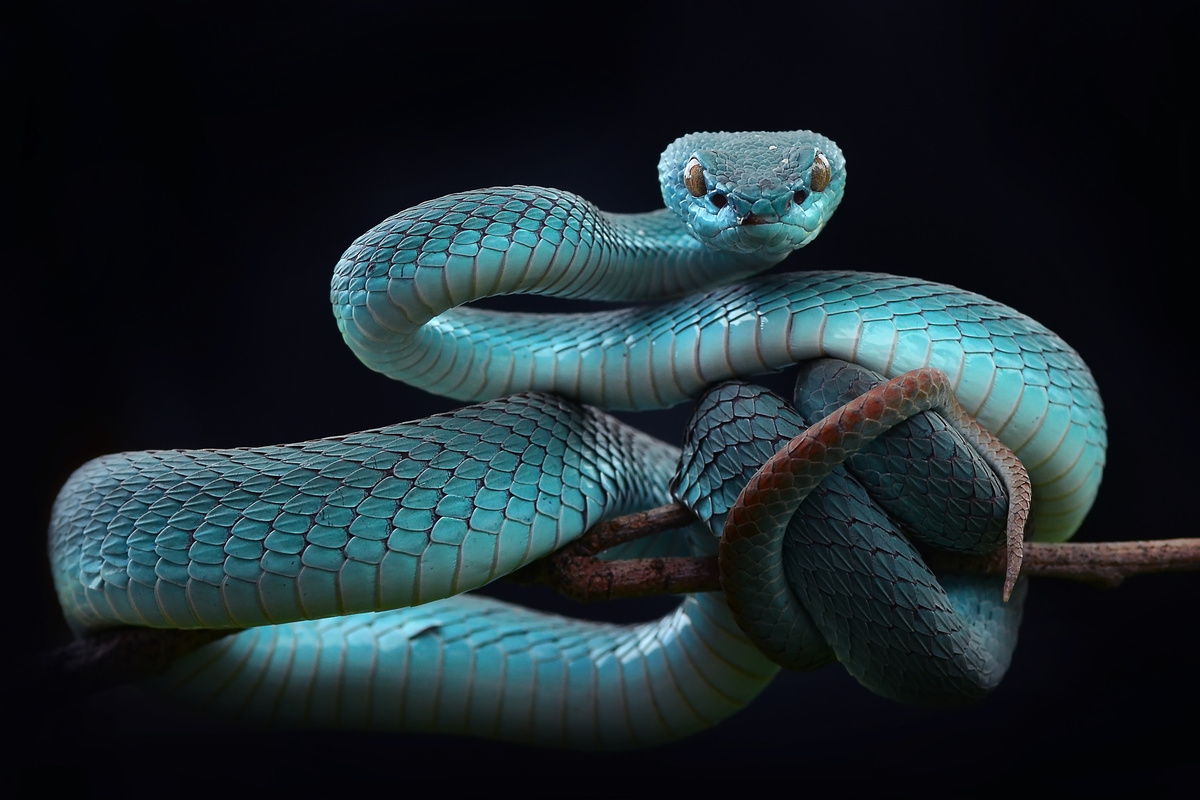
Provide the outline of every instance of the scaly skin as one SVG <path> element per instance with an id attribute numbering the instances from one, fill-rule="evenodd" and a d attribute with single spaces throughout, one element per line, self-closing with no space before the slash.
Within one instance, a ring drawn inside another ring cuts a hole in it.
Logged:
<path id="1" fill-rule="evenodd" d="M 678 453 L 674 449 L 589 408 L 547 395 L 518 395 L 401 425 L 297 444 L 239 450 L 149 451 L 104 456 L 80 467 L 60 493 L 52 510 L 51 552 L 61 604 L 78 629 L 120 624 L 186 628 L 248 627 L 416 605 L 479 587 L 557 549 L 602 519 L 668 501 L 665 484 Z"/>
<path id="2" fill-rule="evenodd" d="M 1096 384 L 1082 359 L 1054 333 L 1007 306 L 953 287 L 883 274 L 840 272 L 791 274 L 709 288 L 769 267 L 817 235 L 842 199 L 846 164 L 835 144 L 818 134 L 802 131 L 784 134 L 692 134 L 670 145 L 659 164 L 660 184 L 668 210 L 642 215 L 608 215 L 569 193 L 531 187 L 488 189 L 429 201 L 389 218 L 356 240 L 339 261 L 330 287 L 335 317 L 348 345 L 370 368 L 438 394 L 473 402 L 525 390 L 548 391 L 611 410 L 657 408 L 684 402 L 717 381 L 775 370 L 818 357 L 833 357 L 860 364 L 887 377 L 932 365 L 947 374 L 963 407 L 1023 459 L 1038 490 L 1033 533 L 1038 540 L 1063 541 L 1075 531 L 1093 503 L 1103 470 L 1107 428 Z M 651 299 L 705 290 L 664 304 L 585 314 L 509 314 L 457 307 L 476 299 L 519 292 L 610 300 Z M 707 195 L 692 197 L 681 174 L 694 153 L 715 166 L 706 172 Z M 810 191 L 816 151 L 828 158 L 831 178 L 823 191 Z M 767 224 L 739 225 L 739 217 L 756 209 Z M 711 200 L 719 191 L 727 198 L 719 209 Z M 807 193 L 796 205 L 793 186 Z"/>
<path id="3" fill-rule="evenodd" d="M 722 586 L 739 625 L 768 657 L 786 666 L 805 668 L 821 653 L 810 646 L 796 647 L 794 632 L 814 627 L 850 673 L 875 692 L 899 700 L 930 705 L 952 705 L 974 700 L 997 685 L 1009 663 L 1020 616 L 1020 600 L 1006 608 L 1000 602 L 1000 587 L 990 578 L 963 578 L 949 595 L 905 535 L 866 499 L 867 495 L 844 474 L 831 481 L 834 469 L 900 423 L 936 408 L 978 453 L 975 475 L 990 466 L 1000 476 L 1009 497 L 1006 532 L 1013 560 L 1002 592 L 1006 601 L 1015 588 L 1020 544 L 1029 502 L 1029 481 L 1012 453 L 964 414 L 955 400 L 948 381 L 937 369 L 915 370 L 869 390 L 789 440 L 753 474 L 726 513 L 720 551 Z M 820 487 L 824 506 L 801 503 Z M 985 499 L 992 487 L 976 481 Z M 926 539 L 919 526 L 912 537 Z M 784 536 L 791 550 L 784 554 Z"/>
<path id="4" fill-rule="evenodd" d="M 715 380 L 771 370 L 816 357 L 837 356 L 890 376 L 930 365 L 944 371 L 963 406 L 1021 457 L 1033 478 L 1038 539 L 1064 540 L 1077 528 L 1095 496 L 1104 462 L 1105 421 L 1095 384 L 1080 358 L 1054 334 L 1010 308 L 948 286 L 872 273 L 815 273 L 749 278 L 810 241 L 828 221 L 845 189 L 845 162 L 835 144 L 815 133 L 692 134 L 668 146 L 658 167 L 666 209 L 642 215 L 607 215 L 572 194 L 533 187 L 492 188 L 429 201 L 389 218 L 356 240 L 337 264 L 331 287 L 335 319 L 352 351 L 369 367 L 422 388 L 481 405 L 430 420 L 311 443 L 240 451 L 120 454 L 90 462 L 73 475 L 54 506 L 50 540 L 55 581 L 68 619 L 80 630 L 123 623 L 187 626 L 293 623 L 269 633 L 249 632 L 186 658 L 164 682 L 193 697 L 255 716 L 314 724 L 440 730 L 575 746 L 632 747 L 685 734 L 718 720 L 754 695 L 775 671 L 735 630 L 719 598 L 690 599 L 678 614 L 633 632 L 548 621 L 454 597 L 426 602 L 488 581 L 578 536 L 587 525 L 627 509 L 662 502 L 675 451 L 586 409 L 536 391 L 608 408 L 659 408 L 692 398 Z M 666 303 L 592 314 L 514 315 L 458 307 L 477 298 L 517 292 Z M 303 620 L 415 603 L 426 604 L 341 623 Z M 467 710 L 440 699 L 422 713 L 411 710 L 446 693 L 471 696 Z M 341 638 L 354 655 L 337 655 L 324 644 Z M 488 684 L 508 652 L 516 659 Z M 473 627 L 479 613 L 500 627 Z M 705 553 L 713 542 L 700 537 L 691 547 Z M 384 671 L 405 675 L 402 689 Z"/>

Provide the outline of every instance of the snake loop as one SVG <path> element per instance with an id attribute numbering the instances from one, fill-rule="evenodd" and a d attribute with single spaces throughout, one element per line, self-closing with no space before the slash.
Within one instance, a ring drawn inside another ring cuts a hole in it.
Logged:
<path id="1" fill-rule="evenodd" d="M 658 164 L 665 209 L 645 214 L 607 214 L 571 193 L 535 187 L 501 187 L 440 197 L 391 216 L 353 242 L 336 266 L 329 293 L 338 327 L 351 349 L 371 370 L 471 404 L 450 414 L 312 442 L 250 449 L 116 454 L 85 463 L 61 490 L 52 512 L 49 552 L 60 603 L 77 631 L 122 624 L 180 627 L 255 627 L 190 654 L 156 684 L 160 689 L 248 719 L 279 724 L 452 732 L 571 747 L 633 747 L 669 740 L 713 724 L 749 702 L 777 670 L 742 633 L 721 596 L 693 596 L 661 620 L 633 627 L 579 623 L 462 594 L 554 550 L 605 518 L 680 496 L 708 526 L 661 543 L 677 551 L 716 553 L 715 528 L 761 461 L 805 426 L 797 411 L 743 384 L 725 384 L 704 396 L 684 454 L 598 411 L 664 407 L 694 398 L 712 384 L 826 357 L 852 362 L 887 378 L 930 367 L 942 372 L 960 405 L 1027 465 L 1037 506 L 1033 537 L 1059 541 L 1072 535 L 1093 503 L 1104 464 L 1105 419 L 1094 381 L 1080 357 L 1053 332 L 1006 306 L 957 288 L 879 273 L 829 272 L 752 277 L 813 240 L 841 201 L 847 175 L 841 150 L 823 135 L 796 132 L 691 134 L 669 145 Z M 996 545 L 995 508 L 1007 506 L 988 470 L 935 438 L 915 436 L 860 457 L 890 473 L 891 448 L 950 450 L 946 460 L 926 459 L 904 480 L 946 483 L 945 512 L 918 505 L 904 524 L 886 521 L 858 485 L 831 474 L 797 511 L 779 557 L 801 604 L 793 664 L 815 666 L 836 657 L 876 692 L 918 702 L 956 702 L 991 688 L 1007 665 L 1020 605 L 999 603 L 999 590 L 924 571 L 914 541 L 969 549 Z M 464 306 L 480 298 L 522 292 L 558 297 L 662 302 L 583 314 L 508 314 Z M 975 505 L 992 510 L 962 538 L 948 518 Z M 858 524 L 880 531 L 877 545 L 854 549 Z M 953 664 L 940 678 L 927 664 Z M 978 504 L 956 494 L 967 484 Z"/>
<path id="2" fill-rule="evenodd" d="M 907 373 L 859 395 L 789 441 L 755 472 L 726 513 L 721 544 L 722 585 L 738 623 L 767 656 L 785 666 L 807 670 L 813 657 L 809 629 L 816 629 L 850 672 L 875 691 L 895 699 L 926 704 L 954 704 L 974 699 L 995 686 L 1006 667 L 1020 614 L 1019 602 L 998 618 L 1005 635 L 997 636 L 996 621 L 965 610 L 948 596 L 908 540 L 927 538 L 919 523 L 905 537 L 842 475 L 825 487 L 824 502 L 840 489 L 843 503 L 857 505 L 852 513 L 813 506 L 798 518 L 796 509 L 844 461 L 899 423 L 931 409 L 939 409 L 976 449 L 960 448 L 955 457 L 979 461 L 974 474 L 985 475 L 990 465 L 1008 489 L 1006 540 L 1019 549 L 1028 503 L 1028 479 L 1010 452 L 962 414 L 942 372 L 926 368 Z M 997 593 L 994 579 L 967 580 L 968 589 L 981 597 Z M 829 553 L 841 550 L 844 558 L 863 561 L 865 568 L 830 565 Z M 826 598 L 839 595 L 863 601 L 849 613 Z M 1012 559 L 1002 595 L 1007 602 L 1017 582 Z M 880 639 L 888 644 L 866 657 L 859 651 Z M 968 535 L 953 544 L 966 551 L 976 550 Z M 985 499 L 992 487 L 983 481 L 975 490 Z M 793 548 L 786 559 L 781 552 L 784 537 Z M 909 430 L 906 445 L 917 443 L 916 432 Z M 937 470 L 944 456 L 929 456 Z M 852 579 L 874 576 L 874 585 Z M 878 631 L 865 636 L 854 627 Z M 961 520 L 962 512 L 946 515 Z"/>

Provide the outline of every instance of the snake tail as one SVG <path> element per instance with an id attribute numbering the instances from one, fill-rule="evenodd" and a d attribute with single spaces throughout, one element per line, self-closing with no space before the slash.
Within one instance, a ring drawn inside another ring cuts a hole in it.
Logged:
<path id="1" fill-rule="evenodd" d="M 769 657 L 788 667 L 806 669 L 825 655 L 812 646 L 814 630 L 849 671 L 871 690 L 893 699 L 927 705 L 954 705 L 976 699 L 997 685 L 1010 660 L 1025 590 L 1023 582 L 1012 604 L 1000 602 L 999 582 L 986 578 L 941 580 L 928 569 L 907 535 L 876 507 L 856 482 L 835 467 L 851 452 L 901 418 L 944 404 L 950 391 L 944 377 L 930 371 L 907 375 L 879 387 L 792 440 L 765 463 L 727 511 L 721 550 L 722 582 L 738 623 Z M 1020 525 L 1021 515 L 1009 513 L 1009 527 Z M 798 629 L 808 639 L 792 640 Z"/>

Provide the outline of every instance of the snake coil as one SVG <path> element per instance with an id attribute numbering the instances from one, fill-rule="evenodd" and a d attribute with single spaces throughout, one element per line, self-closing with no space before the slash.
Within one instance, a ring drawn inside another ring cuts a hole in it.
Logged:
<path id="1" fill-rule="evenodd" d="M 708 526 L 659 543 L 668 550 L 709 554 L 739 490 L 770 453 L 824 413 L 807 407 L 839 404 L 859 387 L 929 366 L 943 372 L 960 404 L 1022 459 L 1034 484 L 1034 537 L 1062 541 L 1075 531 L 1095 498 L 1104 462 L 1105 422 L 1096 384 L 1079 356 L 1051 331 L 1006 306 L 948 286 L 877 273 L 829 272 L 756 276 L 811 240 L 825 226 L 845 190 L 845 160 L 834 142 L 813 132 L 684 135 L 664 151 L 658 168 L 666 208 L 644 214 L 608 214 L 570 193 L 535 187 L 500 187 L 441 197 L 402 211 L 357 238 L 337 264 L 330 291 L 337 325 L 350 348 L 371 370 L 471 404 L 450 414 L 304 443 L 236 450 L 154 451 L 105 456 L 81 466 L 59 493 L 52 512 L 49 557 L 67 620 L 80 632 L 115 625 L 249 628 L 187 656 L 153 684 L 159 689 L 250 720 L 278 724 L 450 732 L 569 747 L 629 748 L 669 740 L 713 724 L 749 702 L 779 669 L 748 640 L 720 596 L 691 596 L 663 619 L 633 627 L 582 623 L 463 594 L 551 552 L 603 519 L 681 497 Z M 893 434 L 861 457 L 860 479 L 837 468 L 787 526 L 784 567 L 795 598 L 793 665 L 816 666 L 837 657 L 874 690 L 914 702 L 960 702 L 993 687 L 1009 661 L 1020 603 L 1000 604 L 998 586 L 924 571 L 918 547 L 993 548 L 1007 501 L 985 464 L 938 432 Z M 800 394 L 799 411 L 746 383 L 722 384 L 702 397 L 683 453 L 596 410 L 658 408 L 691 399 L 718 382 L 827 358 L 805 373 L 817 388 Z M 584 314 L 507 314 L 463 306 L 478 298 L 523 292 L 559 297 L 661 302 Z M 861 486 L 879 483 L 888 503 L 919 494 L 940 507 L 891 523 Z M 918 459 L 900 483 L 891 478 L 900 450 Z"/>

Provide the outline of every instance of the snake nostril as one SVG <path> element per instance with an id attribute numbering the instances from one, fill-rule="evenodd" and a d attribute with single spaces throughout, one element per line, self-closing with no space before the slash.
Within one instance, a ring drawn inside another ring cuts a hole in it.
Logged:
<path id="1" fill-rule="evenodd" d="M 727 198 L 722 192 L 713 192 L 710 199 L 713 205 L 718 209 L 724 208 L 727 203 Z"/>

